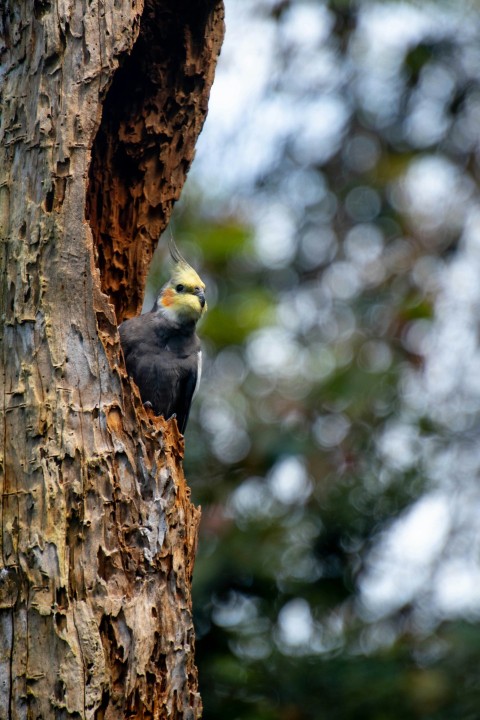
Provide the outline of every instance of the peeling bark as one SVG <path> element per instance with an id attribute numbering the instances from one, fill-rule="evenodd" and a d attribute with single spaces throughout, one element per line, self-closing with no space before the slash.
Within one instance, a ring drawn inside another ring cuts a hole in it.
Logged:
<path id="1" fill-rule="evenodd" d="M 139 311 L 149 259 L 183 184 L 206 112 L 208 95 L 223 34 L 222 1 L 176 0 L 5 0 L 0 11 L 0 106 L 0 220 L 2 284 L 1 293 L 0 386 L 0 718 L 86 718 L 112 720 L 123 718 L 198 718 L 202 712 L 194 663 L 190 587 L 200 512 L 191 505 L 182 467 L 183 441 L 174 424 L 146 416 L 136 391 L 125 376 L 116 322 Z"/>
<path id="2" fill-rule="evenodd" d="M 219 9 L 212 14 L 212 3 L 181 1 L 160 4 L 154 0 L 147 0 L 138 39 L 131 53 L 124 61 L 115 76 L 104 104 L 102 122 L 95 141 L 91 166 L 87 208 L 93 232 L 101 275 L 102 290 L 107 293 L 114 304 L 119 321 L 137 314 L 141 310 L 146 273 L 160 233 L 165 226 L 174 203 L 178 198 L 194 154 L 195 143 L 204 121 L 214 68 L 211 58 L 218 55 L 222 20 Z"/>

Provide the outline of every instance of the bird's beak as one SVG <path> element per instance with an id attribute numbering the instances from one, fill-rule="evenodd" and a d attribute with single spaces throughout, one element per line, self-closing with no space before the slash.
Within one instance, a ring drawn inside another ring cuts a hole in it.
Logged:
<path id="1" fill-rule="evenodd" d="M 200 290 L 196 290 L 194 294 L 199 298 L 200 304 L 203 309 L 204 307 L 206 302 L 205 295 L 203 291 L 204 290 L 198 289 Z"/>

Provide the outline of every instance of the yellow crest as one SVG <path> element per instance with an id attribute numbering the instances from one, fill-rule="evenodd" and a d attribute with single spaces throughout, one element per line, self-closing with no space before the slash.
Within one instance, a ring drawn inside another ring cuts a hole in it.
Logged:
<path id="1" fill-rule="evenodd" d="M 199 288 L 204 289 L 205 285 L 198 274 L 183 257 L 178 249 L 172 236 L 171 236 L 168 243 L 170 255 L 173 262 L 171 281 L 171 285 L 182 284 L 190 289 Z"/>
<path id="2" fill-rule="evenodd" d="M 197 273 L 181 255 L 172 237 L 169 241 L 169 249 L 173 265 L 171 277 L 167 284 L 163 287 L 155 305 L 164 315 L 169 317 L 176 322 L 189 321 L 193 320 L 195 322 L 202 316 L 207 309 L 204 292 L 205 284 Z"/>

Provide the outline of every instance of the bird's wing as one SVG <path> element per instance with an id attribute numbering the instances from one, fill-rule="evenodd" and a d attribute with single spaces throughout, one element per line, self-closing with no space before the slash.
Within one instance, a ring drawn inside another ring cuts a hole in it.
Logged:
<path id="1" fill-rule="evenodd" d="M 188 363 L 183 363 L 184 371 L 179 379 L 176 411 L 177 421 L 180 431 L 184 434 L 188 420 L 192 401 L 195 394 L 198 388 L 201 374 L 201 351 L 198 351 L 188 357 Z"/>
<path id="2" fill-rule="evenodd" d="M 183 351 L 173 353 L 168 348 L 168 331 L 163 320 L 156 317 L 151 313 L 123 322 L 119 328 L 122 346 L 128 373 L 135 381 L 139 389 L 143 402 L 150 402 L 155 413 L 168 419 L 175 414 L 180 431 L 184 433 L 189 415 L 191 403 L 199 381 L 201 372 L 201 357 L 196 340 Z"/>
<path id="3" fill-rule="evenodd" d="M 200 348 L 197 352 L 197 373 L 195 386 L 194 391 L 192 396 L 192 400 L 196 395 L 198 391 L 201 379 L 202 373 L 202 352 Z"/>

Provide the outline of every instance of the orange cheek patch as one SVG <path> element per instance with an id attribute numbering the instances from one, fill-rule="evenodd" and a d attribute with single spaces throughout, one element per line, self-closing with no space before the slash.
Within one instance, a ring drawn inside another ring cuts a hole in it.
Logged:
<path id="1" fill-rule="evenodd" d="M 163 294 L 161 301 L 162 305 L 166 306 L 167 307 L 172 305 L 174 301 L 174 294 L 173 290 L 169 289 L 166 289 Z"/>

